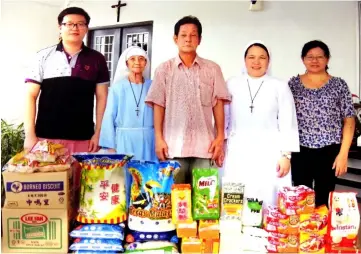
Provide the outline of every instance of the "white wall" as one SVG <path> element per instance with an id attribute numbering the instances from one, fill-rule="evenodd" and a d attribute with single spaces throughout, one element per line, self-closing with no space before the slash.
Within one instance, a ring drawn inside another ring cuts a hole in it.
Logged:
<path id="1" fill-rule="evenodd" d="M 40 3 L 27 0 L 1 0 L 0 44 L 1 66 L 0 70 L 1 76 L 0 106 L 1 117 L 9 121 L 13 121 L 18 122 L 23 120 L 24 103 L 24 99 L 26 84 L 24 84 L 24 77 L 25 67 L 31 58 L 41 49 L 57 43 L 58 36 L 57 17 L 60 11 L 60 6 L 53 3 Z"/>
<path id="2" fill-rule="evenodd" d="M 255 39 L 262 39 L 272 50 L 272 73 L 280 78 L 287 79 L 293 75 L 304 72 L 304 68 L 300 59 L 301 48 L 305 42 L 314 39 L 320 39 L 327 43 L 331 50 L 332 58 L 330 64 L 330 71 L 333 75 L 343 77 L 348 83 L 352 92 L 358 93 L 359 86 L 358 81 L 359 65 L 358 61 L 357 2 L 346 1 L 338 2 L 330 1 L 316 2 L 310 1 L 296 2 L 292 1 L 264 2 L 264 12 L 248 12 L 249 1 L 141 1 L 127 0 L 127 6 L 121 9 L 120 24 L 154 20 L 153 35 L 152 73 L 156 66 L 176 54 L 177 50 L 172 40 L 174 25 L 179 18 L 192 14 L 199 18 L 203 26 L 203 40 L 199 49 L 199 54 L 204 57 L 216 61 L 222 68 L 225 78 L 238 74 L 241 68 L 243 47 L 249 41 Z M 24 90 L 23 77 L 23 56 L 27 57 L 43 47 L 56 43 L 58 32 L 56 25 L 56 18 L 63 5 L 59 7 L 34 3 L 27 1 L 3 0 L 2 6 L 1 37 L 0 43 L 5 40 L 5 46 L 0 47 L 6 51 L 1 54 L 2 63 L 5 63 L 5 69 L 1 67 L 2 79 L 0 101 L 2 118 L 22 120 L 23 101 L 19 99 Z M 116 25 L 116 10 L 109 7 L 118 1 L 112 0 L 79 0 L 70 2 L 72 6 L 83 7 L 91 16 L 90 27 Z"/>
<path id="3" fill-rule="evenodd" d="M 271 48 L 273 57 L 272 66 L 272 73 L 281 78 L 287 79 L 293 75 L 304 72 L 304 68 L 300 59 L 301 50 L 304 43 L 314 39 L 320 39 L 327 43 L 331 50 L 332 58 L 330 65 L 330 71 L 333 75 L 343 77 L 348 83 L 352 92 L 358 93 L 358 62 L 357 52 L 358 42 L 357 24 L 358 20 L 357 11 L 357 2 L 345 1 L 340 2 L 330 1 L 317 2 L 313 1 L 280 1 L 276 2 L 270 1 L 264 2 L 264 12 L 252 12 L 248 11 L 249 1 L 127 1 L 127 7 L 121 7 L 120 24 L 125 23 L 154 20 L 152 65 L 153 71 L 158 64 L 167 59 L 174 56 L 177 52 L 172 40 L 174 25 L 179 18 L 191 14 L 197 16 L 203 25 L 203 40 L 199 49 L 199 55 L 213 60 L 221 65 L 225 79 L 240 72 L 243 47 L 252 39 L 261 39 Z M 87 10 L 92 18 L 91 26 L 116 25 L 116 11 L 110 7 L 115 1 L 94 0 L 82 1 L 74 1 L 73 5 L 81 6 Z"/>

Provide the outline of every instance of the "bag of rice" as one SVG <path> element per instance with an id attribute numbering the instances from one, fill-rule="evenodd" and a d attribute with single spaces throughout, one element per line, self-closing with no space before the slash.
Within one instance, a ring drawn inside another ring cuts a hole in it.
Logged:
<path id="1" fill-rule="evenodd" d="M 127 166 L 128 171 L 131 176 L 131 182 L 127 184 L 130 186 L 130 200 L 128 224 L 130 231 L 130 235 L 125 238 L 127 242 L 139 241 L 162 240 L 169 241 L 174 235 L 176 237 L 175 226 L 172 221 L 171 188 L 173 184 L 173 171 L 179 169 L 180 166 L 178 162 L 172 161 L 162 162 L 158 163 L 152 162 L 130 161 Z"/>
<path id="2" fill-rule="evenodd" d="M 93 223 L 118 224 L 126 220 L 126 205 L 125 182 L 124 166 L 131 157 L 126 155 L 114 154 L 105 155 L 97 154 L 74 154 L 73 156 L 78 160 L 82 168 L 81 175 L 80 204 L 78 212 L 77 221 L 84 223 Z"/>

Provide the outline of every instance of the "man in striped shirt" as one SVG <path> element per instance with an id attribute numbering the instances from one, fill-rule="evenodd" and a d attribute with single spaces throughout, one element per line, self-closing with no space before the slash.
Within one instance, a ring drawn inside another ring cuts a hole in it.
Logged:
<path id="1" fill-rule="evenodd" d="M 192 168 L 208 168 L 212 166 L 212 160 L 221 166 L 224 155 L 223 147 L 224 141 L 224 104 L 231 101 L 220 67 L 216 63 L 198 56 L 196 50 L 201 41 L 202 29 L 200 21 L 196 17 L 188 16 L 179 20 L 174 27 L 174 41 L 178 48 L 179 52 L 177 56 L 163 63 L 157 68 L 153 82 L 145 102 L 154 107 L 154 123 L 157 155 L 160 160 L 173 159 L 178 160 L 181 164 L 181 168 L 175 175 L 175 183 L 191 183 Z M 213 126 L 212 117 L 214 117 L 216 130 Z"/>

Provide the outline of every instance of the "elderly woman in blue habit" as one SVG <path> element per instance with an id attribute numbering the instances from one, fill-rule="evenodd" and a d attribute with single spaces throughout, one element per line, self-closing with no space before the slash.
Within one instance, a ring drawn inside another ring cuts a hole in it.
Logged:
<path id="1" fill-rule="evenodd" d="M 149 62 L 148 57 L 145 51 L 139 47 L 133 46 L 125 50 L 120 57 L 114 79 L 109 91 L 107 104 L 103 119 L 100 137 L 99 145 L 104 148 L 108 149 L 108 152 L 115 152 L 119 154 L 130 154 L 134 155 L 133 159 L 139 160 L 158 161 L 155 152 L 153 118 L 153 109 L 144 103 L 147 94 L 151 84 L 151 80 L 143 78 L 143 74 L 149 67 Z"/>

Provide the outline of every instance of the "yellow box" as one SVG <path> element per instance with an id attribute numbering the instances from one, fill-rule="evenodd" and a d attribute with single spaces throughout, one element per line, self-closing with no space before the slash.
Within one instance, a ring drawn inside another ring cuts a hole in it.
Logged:
<path id="1" fill-rule="evenodd" d="M 3 172 L 3 177 L 4 181 L 6 198 L 4 207 L 11 209 L 16 209 L 20 208 L 29 209 L 66 209 L 72 205 L 72 177 L 71 168 L 67 171 L 62 172 L 32 173 Z"/>
<path id="2" fill-rule="evenodd" d="M 69 229 L 68 210 L 62 209 L 41 209 L 37 210 L 31 209 L 9 209 L 5 208 L 2 210 L 3 238 L 2 245 L 4 253 L 32 253 L 36 252 L 55 253 L 68 253 L 68 233 Z"/>

